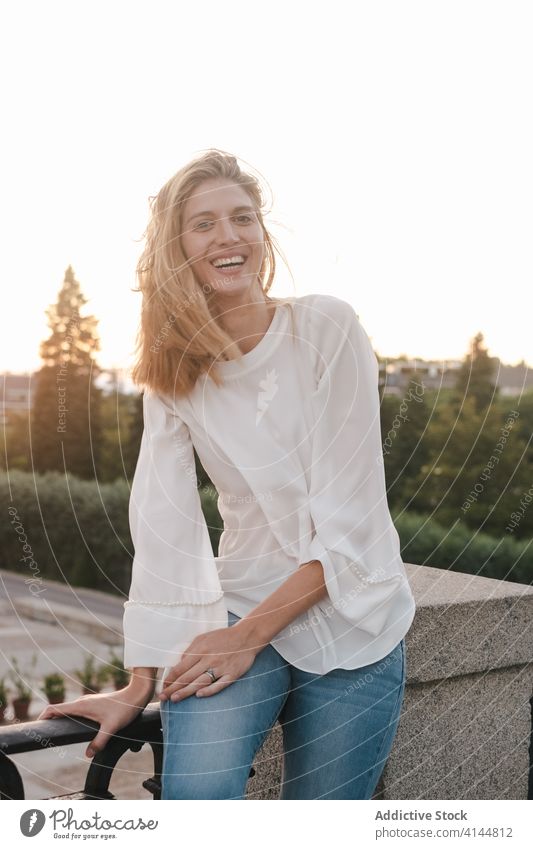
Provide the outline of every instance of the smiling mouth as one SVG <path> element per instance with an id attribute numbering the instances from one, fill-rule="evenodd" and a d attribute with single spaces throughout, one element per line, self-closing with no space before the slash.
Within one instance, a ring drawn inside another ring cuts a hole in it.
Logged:
<path id="1" fill-rule="evenodd" d="M 235 270 L 243 267 L 247 260 L 247 257 L 243 257 L 241 260 L 220 265 L 214 265 L 215 260 L 210 261 L 210 263 L 216 270 L 221 272 Z"/>

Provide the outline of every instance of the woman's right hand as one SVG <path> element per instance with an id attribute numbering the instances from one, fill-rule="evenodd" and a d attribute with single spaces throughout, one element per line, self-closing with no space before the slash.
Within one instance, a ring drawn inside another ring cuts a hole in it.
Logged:
<path id="1" fill-rule="evenodd" d="M 68 716 L 81 716 L 95 721 L 100 724 L 100 728 L 86 750 L 86 757 L 92 757 L 98 752 L 104 749 L 110 737 L 135 719 L 150 701 L 150 697 L 144 698 L 130 688 L 126 687 L 121 690 L 99 694 L 90 694 L 71 701 L 48 705 L 37 718 L 37 720 Z"/>

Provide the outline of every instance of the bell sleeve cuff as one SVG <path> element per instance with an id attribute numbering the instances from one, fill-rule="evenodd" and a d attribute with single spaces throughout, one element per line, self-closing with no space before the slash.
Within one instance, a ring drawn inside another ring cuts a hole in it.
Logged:
<path id="1" fill-rule="evenodd" d="M 369 578 L 356 563 L 351 563 L 348 558 L 335 552 L 326 550 L 316 536 L 308 548 L 306 561 L 317 560 L 321 562 L 328 595 L 334 608 L 350 623 L 374 636 L 381 635 L 388 619 L 398 590 L 402 585 L 405 578 L 401 575 L 393 575 L 388 578 Z"/>

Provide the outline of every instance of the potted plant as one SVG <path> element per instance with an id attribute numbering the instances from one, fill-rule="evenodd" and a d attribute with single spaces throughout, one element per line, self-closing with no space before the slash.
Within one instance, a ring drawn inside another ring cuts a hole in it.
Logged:
<path id="1" fill-rule="evenodd" d="M 65 699 L 65 693 L 66 691 L 64 677 L 58 673 L 52 673 L 44 676 L 44 686 L 39 689 L 46 695 L 49 704 L 57 704 L 63 702 Z"/>
<path id="2" fill-rule="evenodd" d="M 8 693 L 9 691 L 5 684 L 5 676 L 0 679 L 0 722 L 4 720 L 5 710 L 8 704 Z"/>
<path id="3" fill-rule="evenodd" d="M 111 656 L 107 665 L 108 677 L 112 679 L 116 691 L 126 686 L 130 680 L 130 673 L 125 668 L 122 660 L 116 653 L 112 652 Z"/>
<path id="4" fill-rule="evenodd" d="M 28 683 L 30 677 L 30 673 L 21 671 L 18 664 L 16 657 L 11 657 L 12 668 L 8 673 L 15 686 L 17 695 L 12 701 L 15 717 L 17 720 L 27 720 L 29 708 L 32 698 L 32 690 Z M 36 663 L 36 655 L 34 652 L 31 666 L 34 667 Z"/>
<path id="5" fill-rule="evenodd" d="M 95 693 L 99 693 L 108 678 L 109 672 L 106 664 L 96 668 L 95 665 L 95 658 L 91 655 L 86 655 L 84 665 L 81 670 L 76 670 L 74 673 L 82 685 L 82 694 L 85 695 Z"/>

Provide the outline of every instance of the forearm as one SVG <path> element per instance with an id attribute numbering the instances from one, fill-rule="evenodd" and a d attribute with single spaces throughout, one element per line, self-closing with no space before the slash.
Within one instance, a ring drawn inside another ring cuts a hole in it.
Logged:
<path id="1" fill-rule="evenodd" d="M 326 596 L 327 592 L 322 564 L 317 559 L 301 565 L 282 585 L 232 627 L 237 628 L 243 632 L 248 643 L 259 650 L 268 644 L 272 638 L 297 617 Z"/>
<path id="2" fill-rule="evenodd" d="M 133 667 L 131 677 L 127 687 L 133 698 L 136 698 L 147 703 L 151 700 L 154 694 L 157 674 L 157 668 L 151 667 Z"/>

